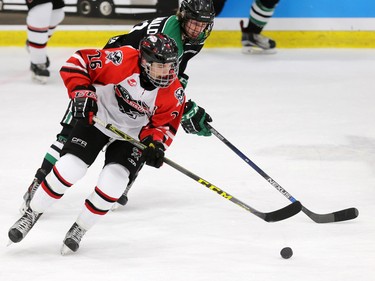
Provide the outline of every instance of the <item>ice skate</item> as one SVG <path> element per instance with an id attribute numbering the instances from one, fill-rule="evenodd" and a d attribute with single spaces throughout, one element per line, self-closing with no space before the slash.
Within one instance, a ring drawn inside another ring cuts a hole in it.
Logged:
<path id="1" fill-rule="evenodd" d="M 28 233 L 43 213 L 38 213 L 34 211 L 30 208 L 28 208 L 25 212 L 23 216 L 11 227 L 8 233 L 8 236 L 11 242 L 16 243 L 17 243 L 23 240 L 23 239 Z"/>
<path id="2" fill-rule="evenodd" d="M 23 197 L 24 201 L 20 209 L 21 214 L 24 214 L 27 209 L 29 208 L 31 199 L 32 199 L 36 191 L 40 184 L 40 181 L 36 178 L 35 177 L 33 181 L 27 190 Z"/>
<path id="3" fill-rule="evenodd" d="M 76 223 L 74 223 L 67 233 L 64 239 L 63 244 L 61 248 L 61 254 L 64 255 L 77 251 L 79 247 L 80 242 L 82 238 L 86 232 L 86 230 L 81 227 Z"/>
<path id="4" fill-rule="evenodd" d="M 42 84 L 46 84 L 50 75 L 50 73 L 45 63 L 40 64 L 36 64 L 32 63 L 31 62 L 30 69 L 32 73 L 32 80 Z"/>
<path id="5" fill-rule="evenodd" d="M 24 201 L 20 209 L 21 214 L 25 214 L 23 213 L 29 208 L 31 199 L 33 198 L 36 191 L 40 185 L 41 184 L 41 180 L 38 179 L 38 175 L 40 178 L 45 177 L 46 173 L 43 169 L 39 168 L 37 172 L 36 176 L 33 180 L 31 184 L 28 188 L 26 192 L 23 197 Z"/>
<path id="6" fill-rule="evenodd" d="M 243 21 L 241 21 L 240 24 L 242 33 L 242 37 L 241 42 L 243 47 L 242 48 L 242 52 L 246 54 L 272 54 L 276 53 L 276 42 L 273 40 L 261 34 L 252 33 L 248 28 L 244 28 L 243 25 Z"/>

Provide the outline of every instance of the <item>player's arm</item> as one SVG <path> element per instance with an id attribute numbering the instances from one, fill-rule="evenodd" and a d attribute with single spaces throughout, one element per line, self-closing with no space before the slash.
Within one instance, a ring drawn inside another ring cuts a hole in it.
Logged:
<path id="1" fill-rule="evenodd" d="M 135 25 L 129 33 L 116 36 L 113 37 L 109 39 L 107 43 L 104 47 L 103 49 L 114 48 L 116 48 L 129 45 L 138 50 L 140 41 L 147 35 L 147 25 L 148 27 L 150 21 L 145 21 Z"/>
<path id="2" fill-rule="evenodd" d="M 150 122 L 144 127 L 142 129 L 140 133 L 139 138 L 143 144 L 147 147 L 144 151 L 144 158 L 147 164 L 158 168 L 163 164 L 164 152 L 171 144 L 176 134 L 182 117 L 185 100 L 184 93 L 182 87 L 180 87 L 174 91 L 173 97 L 170 96 L 168 100 L 165 99 L 165 94 L 159 95 L 156 101 L 156 109 L 154 115 L 150 118 Z"/>
<path id="3" fill-rule="evenodd" d="M 120 82 L 137 68 L 138 58 L 138 52 L 134 49 L 130 47 L 122 47 L 124 48 L 110 49 L 106 50 L 92 49 L 81 50 L 77 52 L 67 60 L 60 70 L 60 74 L 71 98 L 75 97 L 72 94 L 77 87 L 83 88 L 92 86 L 94 84 L 104 85 L 109 84 L 116 84 Z"/>
<path id="4" fill-rule="evenodd" d="M 185 47 L 184 48 L 184 53 L 179 63 L 179 75 L 178 75 L 180 82 L 184 88 L 185 89 L 186 89 L 188 82 L 189 77 L 187 73 L 186 72 L 187 65 L 189 61 L 201 51 L 203 47 L 203 43 L 202 45 L 197 45 Z"/>
<path id="5" fill-rule="evenodd" d="M 180 85 L 179 87 L 174 87 L 174 90 L 168 94 L 163 91 L 167 91 L 165 89 L 161 90 L 157 98 L 155 103 L 156 109 L 154 113 L 150 118 L 149 122 L 141 131 L 139 136 L 140 140 L 144 139 L 147 136 L 152 136 L 153 140 L 161 142 L 164 144 L 165 148 L 168 148 L 172 142 L 175 135 L 179 127 L 183 112 L 185 103 L 185 97 L 183 89 Z"/>
<path id="6" fill-rule="evenodd" d="M 88 124 L 92 124 L 92 117 L 98 112 L 96 90 L 93 84 L 104 84 L 119 83 L 123 78 L 127 71 L 131 71 L 133 64 L 130 62 L 137 61 L 137 52 L 127 48 L 122 49 L 100 50 L 93 49 L 81 50 L 70 57 L 60 70 L 60 74 L 67 89 L 69 96 L 72 100 L 72 109 L 73 117 L 80 119 L 84 119 Z M 129 60 L 128 65 L 123 62 Z"/>
<path id="7" fill-rule="evenodd" d="M 95 87 L 92 85 L 94 80 L 92 74 L 89 70 L 93 65 L 90 65 L 89 56 L 98 56 L 99 52 L 98 50 L 82 50 L 77 52 L 71 57 L 70 57 L 60 70 L 60 74 L 67 89 L 69 97 L 72 99 L 71 110 L 74 118 L 85 120 L 87 124 L 93 124 L 92 118 L 96 113 L 98 109 L 96 91 Z"/>

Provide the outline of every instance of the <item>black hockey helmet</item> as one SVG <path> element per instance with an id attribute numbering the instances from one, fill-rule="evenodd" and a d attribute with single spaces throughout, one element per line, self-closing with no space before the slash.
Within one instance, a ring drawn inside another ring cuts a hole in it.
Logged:
<path id="1" fill-rule="evenodd" d="M 140 63 L 143 70 L 147 77 L 154 86 L 159 87 L 167 87 L 177 78 L 178 70 L 178 48 L 176 43 L 173 39 L 166 35 L 162 33 L 158 33 L 153 35 L 149 35 L 141 40 L 139 48 L 140 52 Z M 154 63 L 159 63 L 158 68 L 156 73 L 152 65 Z"/>
<path id="2" fill-rule="evenodd" d="M 182 0 L 178 13 L 179 19 L 182 23 L 182 26 L 185 34 L 188 38 L 193 44 L 197 44 L 202 42 L 209 36 L 213 26 L 215 14 L 214 8 L 212 0 Z M 187 30 L 187 22 L 190 20 L 194 20 L 200 22 L 206 23 L 207 25 L 206 27 L 197 38 L 192 38 L 188 35 Z"/>

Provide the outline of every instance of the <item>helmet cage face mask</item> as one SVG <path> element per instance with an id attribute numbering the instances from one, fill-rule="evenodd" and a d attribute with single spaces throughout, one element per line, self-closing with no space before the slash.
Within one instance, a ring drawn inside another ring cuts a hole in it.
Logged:
<path id="1" fill-rule="evenodd" d="M 140 44 L 140 52 L 141 66 L 148 79 L 154 86 L 163 88 L 167 87 L 177 79 L 179 63 L 178 62 L 178 49 L 174 40 L 162 34 L 154 34 L 156 35 L 151 35 L 142 40 Z"/>
<path id="2" fill-rule="evenodd" d="M 213 27 L 215 14 L 213 5 L 211 0 L 183 0 L 180 7 L 179 14 L 184 34 L 187 38 L 191 44 L 198 44 L 202 42 L 207 39 L 211 32 Z M 203 24 L 206 24 L 205 28 L 202 29 Z"/>
<path id="3" fill-rule="evenodd" d="M 198 44 L 204 42 L 209 36 L 211 32 L 213 27 L 213 23 L 210 23 L 197 21 L 193 19 L 185 19 L 183 23 L 183 29 L 184 33 L 188 40 L 191 44 Z M 204 26 L 203 30 L 202 26 Z"/>
<path id="4" fill-rule="evenodd" d="M 169 86 L 171 84 L 177 79 L 178 67 L 178 63 L 164 63 L 145 61 L 147 60 L 143 59 L 141 64 L 150 82 L 156 87 L 165 88 Z"/>

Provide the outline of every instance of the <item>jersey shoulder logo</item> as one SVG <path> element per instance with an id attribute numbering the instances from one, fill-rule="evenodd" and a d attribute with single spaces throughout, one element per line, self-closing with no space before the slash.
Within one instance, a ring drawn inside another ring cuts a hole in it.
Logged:
<path id="1" fill-rule="evenodd" d="M 112 52 L 106 51 L 105 50 L 106 56 L 106 64 L 110 62 L 111 62 L 115 65 L 120 65 L 122 63 L 123 59 L 123 54 L 121 50 L 117 50 L 115 51 L 110 51 Z"/>
<path id="2" fill-rule="evenodd" d="M 175 93 L 174 93 L 176 100 L 177 98 L 178 104 L 178 105 L 182 105 L 184 100 L 184 96 L 185 96 L 183 88 L 179 87 L 181 88 L 176 89 Z"/>

